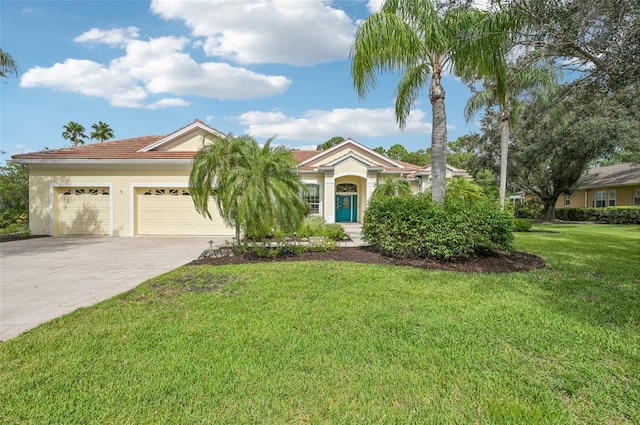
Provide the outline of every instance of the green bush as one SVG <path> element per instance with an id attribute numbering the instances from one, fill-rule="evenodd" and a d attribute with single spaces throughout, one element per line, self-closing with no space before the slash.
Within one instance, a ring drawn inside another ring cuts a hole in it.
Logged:
<path id="1" fill-rule="evenodd" d="M 527 232 L 531 230 L 532 226 L 531 222 L 527 219 L 519 218 L 515 218 L 514 223 L 514 229 L 513 227 L 514 232 Z"/>
<path id="2" fill-rule="evenodd" d="M 556 209 L 556 219 L 567 221 L 588 221 L 613 224 L 640 224 L 640 207 L 635 207 L 629 206 L 627 207 L 584 208 L 560 208 Z"/>
<path id="3" fill-rule="evenodd" d="M 235 248 L 235 252 L 239 254 L 252 253 L 258 257 L 263 258 L 272 258 L 296 256 L 300 255 L 305 252 L 321 252 L 338 249 L 338 245 L 335 240 L 327 239 L 323 243 L 313 244 L 301 243 L 297 241 L 277 242 L 262 241 L 260 242 L 247 242 Z"/>
<path id="4" fill-rule="evenodd" d="M 342 238 L 346 235 L 341 225 L 337 223 L 327 224 L 322 217 L 314 216 L 307 216 L 296 233 L 299 238 L 307 238 L 311 236 L 315 236 L 324 237 L 338 241 L 343 239 Z"/>
<path id="5" fill-rule="evenodd" d="M 541 219 L 543 216 L 544 207 L 541 201 L 537 199 L 531 199 L 524 202 L 514 204 L 514 215 L 516 218 L 520 218 Z"/>
<path id="6" fill-rule="evenodd" d="M 426 196 L 389 198 L 371 202 L 365 214 L 363 225 L 363 233 L 374 249 L 386 255 L 398 258 L 430 258 L 447 260 L 464 258 L 497 250 L 511 251 L 513 243 L 513 216 L 509 213 L 502 212 L 497 204 L 486 200 L 464 201 L 456 199 L 448 199 L 443 207 L 434 203 Z"/>

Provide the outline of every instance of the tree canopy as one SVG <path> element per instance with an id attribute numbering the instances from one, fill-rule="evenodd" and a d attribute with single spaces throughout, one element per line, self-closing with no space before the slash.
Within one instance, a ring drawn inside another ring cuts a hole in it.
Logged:
<path id="1" fill-rule="evenodd" d="M 80 124 L 76 122 L 71 121 L 63 127 L 64 131 L 63 130 L 62 137 L 66 140 L 70 140 L 73 146 L 84 145 L 85 143 L 85 139 L 88 137 L 85 133 L 85 128 Z"/>
<path id="2" fill-rule="evenodd" d="M 341 143 L 345 140 L 343 137 L 339 136 L 335 136 L 321 144 L 317 145 L 317 150 L 319 150 L 323 151 L 328 149 Z"/>
<path id="3" fill-rule="evenodd" d="M 526 106 L 520 126 L 516 129 L 513 148 L 513 158 L 516 165 L 513 169 L 513 180 L 521 189 L 533 194 L 544 203 L 544 218 L 552 221 L 555 217 L 555 204 L 561 194 L 571 194 L 584 171 L 597 159 L 615 152 L 616 147 L 628 143 L 637 143 L 640 132 L 640 121 L 630 119 L 631 112 L 625 104 L 607 92 L 561 91 L 539 96 Z"/>
<path id="4" fill-rule="evenodd" d="M 0 50 L 0 77 L 5 78 L 12 74 L 17 77 L 18 75 L 18 67 L 16 62 L 12 56 L 7 52 L 1 49 Z"/>
<path id="5" fill-rule="evenodd" d="M 433 111 L 431 151 L 432 177 L 432 197 L 435 202 L 443 204 L 445 196 L 446 157 L 447 134 L 445 108 L 445 91 L 441 83 L 442 73 L 449 68 L 458 73 L 465 68 L 477 68 L 484 65 L 485 52 L 489 51 L 490 37 L 478 37 L 478 32 L 482 30 L 487 14 L 473 8 L 463 7 L 442 8 L 438 2 L 429 0 L 386 0 L 379 11 L 370 16 L 359 26 L 351 52 L 352 63 L 351 70 L 355 88 L 362 98 L 376 86 L 376 72 L 401 73 L 396 91 L 395 115 L 400 128 L 405 128 L 413 105 L 418 99 L 424 87 L 429 83 L 429 97 Z"/>
<path id="6" fill-rule="evenodd" d="M 91 139 L 95 139 L 101 141 L 99 142 L 104 142 L 105 140 L 109 140 L 114 138 L 114 133 L 110 126 L 104 122 L 100 121 L 92 125 L 92 131 L 90 135 Z"/>

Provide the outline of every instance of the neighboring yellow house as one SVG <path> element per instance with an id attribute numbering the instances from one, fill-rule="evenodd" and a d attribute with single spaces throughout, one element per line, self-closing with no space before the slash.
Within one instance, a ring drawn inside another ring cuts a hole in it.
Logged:
<path id="1" fill-rule="evenodd" d="M 224 134 L 196 119 L 190 124 L 166 136 L 149 136 L 11 156 L 13 162 L 27 165 L 29 169 L 30 227 L 33 234 L 58 235 L 98 235 L 121 236 L 156 235 L 190 235 L 233 236 L 234 230 L 226 226 L 215 210 L 215 203 L 211 204 L 213 220 L 206 219 L 197 213 L 188 190 L 188 181 L 193 157 L 203 142 L 203 136 L 211 132 L 224 138 Z M 349 139 L 325 151 L 291 151 L 299 164 L 299 172 L 310 193 L 307 200 L 311 206 L 311 214 L 322 216 L 328 222 L 360 222 L 377 182 L 389 176 L 406 179 L 415 193 L 423 191 L 430 186 L 430 167 L 422 167 L 390 159 L 350 139 Z M 465 171 L 448 166 L 447 177 L 460 176 L 469 177 Z"/>
<path id="2" fill-rule="evenodd" d="M 596 208 L 612 206 L 640 206 L 640 163 L 624 163 L 609 166 L 595 167 L 586 171 L 581 178 L 575 191 L 569 195 L 561 195 L 556 204 L 556 208 L 570 207 L 575 208 Z"/>

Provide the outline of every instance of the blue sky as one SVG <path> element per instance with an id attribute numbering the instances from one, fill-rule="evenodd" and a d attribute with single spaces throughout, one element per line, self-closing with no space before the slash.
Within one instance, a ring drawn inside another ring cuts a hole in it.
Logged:
<path id="1" fill-rule="evenodd" d="M 412 151 L 431 146 L 431 109 L 427 89 L 412 109 L 412 118 L 403 133 L 398 128 L 393 114 L 394 94 L 397 76 L 381 74 L 378 87 L 361 100 L 353 88 L 350 72 L 349 51 L 358 23 L 379 7 L 380 0 L 269 0 L 181 1 L 175 0 L 87 1 L 29 1 L 1 0 L 1 48 L 11 54 L 18 63 L 20 76 L 0 80 L 0 146 L 8 154 L 58 148 L 69 145 L 61 136 L 64 125 L 71 121 L 80 122 L 90 134 L 92 124 L 101 121 L 109 123 L 118 139 L 149 135 L 166 135 L 198 118 L 224 133 L 248 134 L 261 141 L 275 135 L 278 143 L 305 150 L 334 136 L 350 137 L 372 148 L 400 143 Z M 463 108 L 470 91 L 452 76 L 444 76 L 449 140 L 477 130 L 477 125 L 464 121 Z"/>

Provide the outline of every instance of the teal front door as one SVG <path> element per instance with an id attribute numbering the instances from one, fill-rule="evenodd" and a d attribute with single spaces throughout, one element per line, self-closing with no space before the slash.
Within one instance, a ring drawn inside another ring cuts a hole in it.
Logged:
<path id="1" fill-rule="evenodd" d="M 357 222 L 357 195 L 351 194 L 349 195 L 336 195 L 336 222 Z"/>

